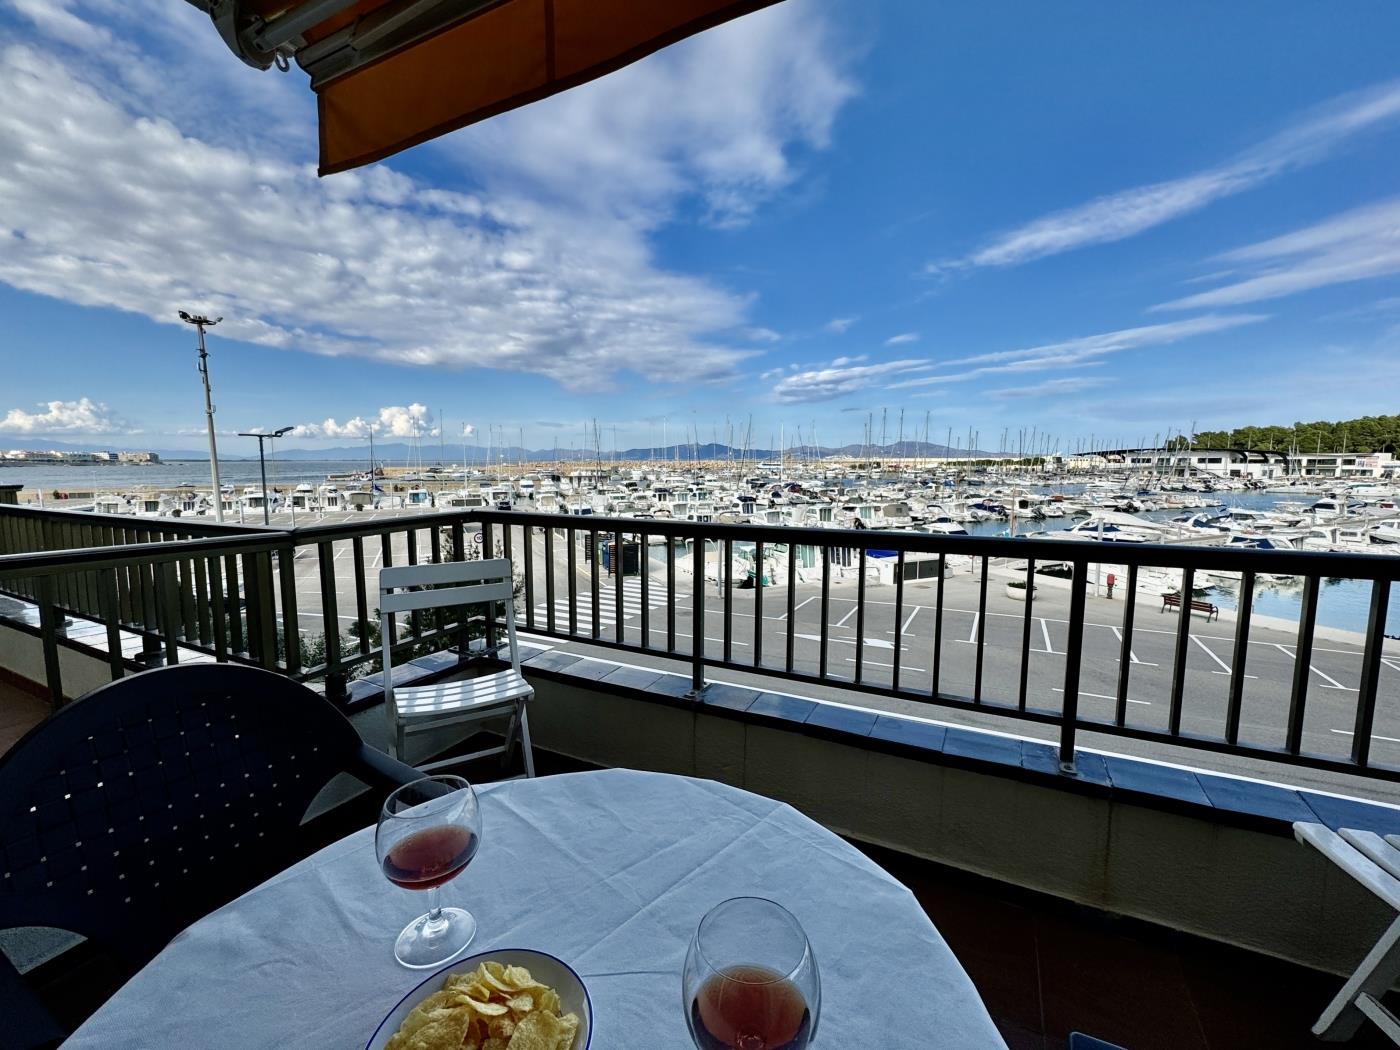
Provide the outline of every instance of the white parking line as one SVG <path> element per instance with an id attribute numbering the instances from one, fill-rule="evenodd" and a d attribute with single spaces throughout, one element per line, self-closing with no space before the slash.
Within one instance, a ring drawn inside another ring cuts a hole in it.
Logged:
<path id="1" fill-rule="evenodd" d="M 1045 652 L 1053 654 L 1054 652 L 1047 623 L 1044 617 L 1039 618 L 1045 645 Z"/>
<path id="2" fill-rule="evenodd" d="M 1214 661 L 1223 669 L 1211 672 L 1220 675 L 1231 675 L 1231 668 L 1220 657 L 1211 650 L 1196 636 L 1190 635 L 1190 640 L 1194 643 Z M 1247 674 L 1243 676 L 1247 679 L 1257 679 L 1258 675 L 1251 675 Z"/>
<path id="3" fill-rule="evenodd" d="M 1153 662 L 1145 662 L 1140 660 L 1136 655 L 1134 651 L 1130 648 L 1129 652 L 1131 664 L 1140 665 L 1148 667 L 1156 667 L 1160 665 Z M 1109 629 L 1113 632 L 1118 641 L 1121 643 L 1123 639 L 1121 631 L 1118 627 L 1110 625 Z M 1116 657 L 1114 662 L 1120 662 L 1122 657 Z"/>
<path id="4" fill-rule="evenodd" d="M 889 668 L 893 668 L 893 664 L 886 663 L 865 659 L 862 666 L 875 666 Z M 927 673 L 927 669 L 900 664 L 900 671 L 906 671 Z M 846 662 L 851 663 L 855 663 L 854 658 L 846 658 Z"/>
<path id="5" fill-rule="evenodd" d="M 1108 700 L 1116 701 L 1118 697 L 1114 696 L 1083 691 L 1081 690 L 1079 695 Z M 1151 702 L 1135 699 L 1128 696 L 1127 702 L 1133 704 L 1137 704 L 1145 706 L 1151 706 Z M 1055 686 L 1051 691 L 1063 693 L 1063 689 Z"/>
<path id="6" fill-rule="evenodd" d="M 796 612 L 812 601 L 816 600 L 817 596 L 813 594 L 795 606 L 793 611 L 795 616 Z M 780 620 L 785 620 L 787 615 L 785 611 L 781 616 L 776 618 Z"/>
<path id="7" fill-rule="evenodd" d="M 850 611 L 833 625 L 837 627 L 844 627 L 847 621 L 849 621 L 857 612 L 860 606 L 856 605 L 853 605 Z"/>
<path id="8" fill-rule="evenodd" d="M 969 637 L 964 641 L 969 644 L 975 644 L 977 641 L 977 630 L 981 613 L 973 613 L 972 623 Z"/>
<path id="9" fill-rule="evenodd" d="M 1371 739 L 1389 742 L 1400 743 L 1400 738 L 1389 737 L 1376 734 L 1372 734 Z M 1351 731 L 1338 729 L 1331 729 L 1330 732 L 1338 735 L 1353 736 L 1355 732 Z"/>
<path id="10" fill-rule="evenodd" d="M 891 650 L 895 649 L 893 643 L 879 639 L 872 639 L 868 638 L 863 641 L 864 646 Z M 822 636 L 802 633 L 795 633 L 792 637 L 820 643 Z M 828 636 L 827 641 L 844 644 L 856 645 L 858 640 Z M 900 651 L 909 651 L 909 647 L 901 646 Z"/>
<path id="11" fill-rule="evenodd" d="M 1357 691 L 1344 686 L 1333 678 L 1309 663 L 1309 669 L 1323 679 L 1325 683 L 1321 688 L 1328 688 L 1343 691 Z M 1275 647 L 1296 661 L 1296 654 L 1281 644 L 1274 643 Z"/>
<path id="12" fill-rule="evenodd" d="M 1382 662 L 1392 669 L 1400 672 L 1400 664 L 1397 664 L 1387 659 L 1382 658 Z"/>
<path id="13" fill-rule="evenodd" d="M 903 634 L 907 632 L 914 619 L 922 608 L 921 606 L 915 606 L 913 610 L 907 618 L 901 628 L 900 633 Z"/>

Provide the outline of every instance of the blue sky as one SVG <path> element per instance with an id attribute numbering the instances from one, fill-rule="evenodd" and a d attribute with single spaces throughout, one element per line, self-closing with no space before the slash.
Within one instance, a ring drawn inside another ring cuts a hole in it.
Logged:
<path id="1" fill-rule="evenodd" d="M 202 407 L 191 332 L 174 317 L 180 307 L 224 315 L 209 344 L 220 431 L 297 425 L 303 446 L 353 443 L 372 423 L 382 435 L 499 427 L 532 447 L 582 445 L 591 420 L 623 448 L 698 435 L 768 446 L 781 431 L 829 444 L 860 440 L 868 416 L 905 417 L 905 436 L 979 433 L 982 448 L 1031 426 L 1069 448 L 1084 440 L 1130 443 L 1175 431 L 1400 411 L 1400 82 L 1393 58 L 1400 11 L 1393 3 L 967 4 L 791 0 L 676 46 L 602 80 L 352 173 L 316 179 L 314 102 L 301 73 L 255 72 L 223 49 L 206 17 L 179 0 L 0 0 L 0 445 L 42 446 L 45 441 L 201 449 Z"/>

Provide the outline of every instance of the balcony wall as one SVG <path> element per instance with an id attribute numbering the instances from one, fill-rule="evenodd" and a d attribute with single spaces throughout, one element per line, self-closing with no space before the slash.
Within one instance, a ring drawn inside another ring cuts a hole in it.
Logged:
<path id="1" fill-rule="evenodd" d="M 801 731 L 782 725 L 782 714 L 798 714 L 810 701 L 768 693 L 754 706 L 751 692 L 717 684 L 699 708 L 681 698 L 687 680 L 677 677 L 650 682 L 645 694 L 617 683 L 655 677 L 655 672 L 618 671 L 602 661 L 573 668 L 531 673 L 538 694 L 530 718 L 536 745 L 594 764 L 622 765 L 711 778 L 784 800 L 842 834 L 1113 913 L 1126 915 L 1335 973 L 1349 972 L 1393 916 L 1316 852 L 1293 841 L 1287 820 L 1216 812 L 1204 817 L 1172 804 L 1169 769 L 1133 761 L 1135 775 L 1151 780 L 1154 768 L 1163 769 L 1163 795 L 1144 790 L 1137 801 L 1058 778 L 1048 769 L 1032 777 L 990 758 L 1000 748 L 1020 750 L 1019 740 L 963 730 L 937 755 L 921 747 L 877 746 L 873 739 L 837 728 Z M 937 732 L 936 725 L 910 721 L 906 728 L 910 742 Z M 828 710 L 821 720 L 861 728 L 863 717 L 832 717 Z"/>

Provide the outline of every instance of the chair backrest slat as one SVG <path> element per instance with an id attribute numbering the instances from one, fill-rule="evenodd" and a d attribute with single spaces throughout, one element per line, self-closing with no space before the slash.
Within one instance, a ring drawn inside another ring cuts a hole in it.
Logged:
<path id="1" fill-rule="evenodd" d="M 382 613 L 395 613 L 510 600 L 513 596 L 512 583 L 503 581 L 490 583 L 381 594 L 379 605 Z"/>
<path id="2" fill-rule="evenodd" d="M 380 570 L 380 591 L 415 586 L 428 586 L 475 583 L 490 580 L 510 579 L 512 571 L 510 559 L 499 558 L 483 560 L 385 567 Z"/>

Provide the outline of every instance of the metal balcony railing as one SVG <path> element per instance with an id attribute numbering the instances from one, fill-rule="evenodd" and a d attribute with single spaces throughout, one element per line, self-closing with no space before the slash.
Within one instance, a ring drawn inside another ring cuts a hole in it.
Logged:
<path id="1" fill-rule="evenodd" d="M 1088 731 L 1400 781 L 1400 763 L 1374 760 L 1372 745 L 1385 664 L 1386 616 L 1400 558 L 1312 552 L 937 535 L 903 531 L 839 530 L 471 510 L 275 529 L 219 527 L 184 519 L 155 521 L 0 507 L 0 591 L 37 604 L 51 695 L 62 696 L 58 654 L 65 615 L 103 624 L 112 673 L 190 656 L 261 664 L 302 680 L 323 679 L 331 697 L 344 697 L 347 678 L 381 660 L 374 629 L 375 574 L 381 565 L 462 559 L 486 551 L 512 558 L 520 575 L 518 625 L 536 635 L 687 662 L 696 694 L 705 690 L 708 669 L 722 668 L 1057 726 L 1062 765 L 1072 770 L 1077 733 Z M 1126 600 L 1112 625 L 1117 652 L 1112 693 L 1085 694 L 1082 687 L 1087 599 L 1093 567 L 1108 563 L 1126 568 L 1120 594 L 1136 597 L 1141 572 L 1179 571 L 1181 595 L 1191 596 L 1197 573 L 1238 573 L 1238 599 L 1228 664 L 1215 655 L 1227 678 L 1217 732 L 1193 732 L 1183 721 L 1197 614 L 1183 601 L 1170 641 L 1165 719 L 1152 726 L 1130 717 L 1135 650 L 1137 602 Z M 1362 580 L 1370 594 L 1354 702 L 1346 701 L 1346 753 L 1305 748 L 1319 598 L 1324 579 Z M 1271 744 L 1243 729 L 1256 581 L 1268 573 L 1301 578 L 1296 631 L 1280 649 L 1292 662 Z M 1025 581 L 1014 677 L 988 640 L 990 568 L 1011 566 Z M 1049 650 L 1049 630 L 1041 616 L 1046 647 L 1037 649 L 1038 566 L 1065 565 L 1062 669 L 1032 676 L 1032 655 Z M 969 638 L 948 638 L 946 592 L 951 563 L 972 566 L 976 593 Z M 415 614 L 396 631 L 392 644 L 399 648 L 465 646 L 466 621 L 428 621 Z M 892 600 L 871 598 L 873 550 L 890 566 Z M 955 642 L 974 646 L 967 681 L 953 683 L 948 652 Z M 325 647 L 306 663 L 297 640 L 309 624 Z M 736 551 L 744 551 L 756 569 L 751 579 L 732 579 Z M 924 637 L 909 634 L 910 612 L 927 609 Z M 766 577 L 773 552 L 782 552 L 785 580 Z M 803 630 L 797 611 L 818 602 L 815 626 Z M 891 641 L 870 637 L 876 604 Z M 487 648 L 495 644 L 497 615 L 485 617 Z M 889 661 L 876 663 L 866 651 L 876 644 Z M 1095 697 L 1097 713 L 1082 712 L 1084 695 Z M 991 678 L 1015 683 L 997 693 Z M 847 612 L 833 625 L 833 603 Z M 135 637 L 145 655 L 128 653 Z M 629 557 L 644 570 L 629 575 Z M 653 569 L 652 546 L 663 548 Z"/>

